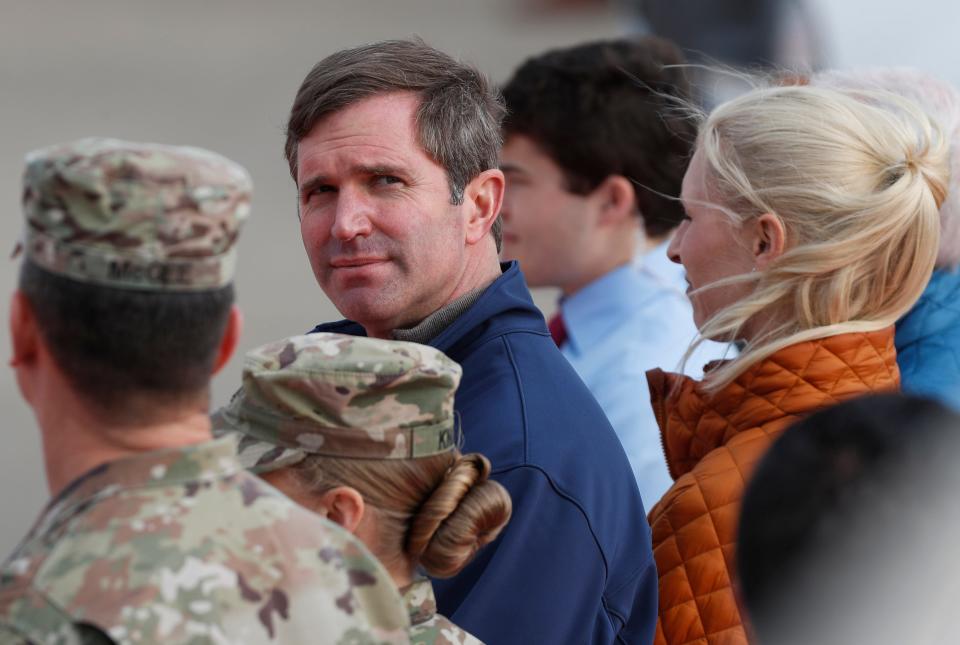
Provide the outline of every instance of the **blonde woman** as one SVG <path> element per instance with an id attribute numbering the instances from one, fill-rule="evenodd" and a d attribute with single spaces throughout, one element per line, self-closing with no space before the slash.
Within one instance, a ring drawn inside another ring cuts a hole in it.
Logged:
<path id="1" fill-rule="evenodd" d="M 422 573 L 437 577 L 453 576 L 471 560 L 480 547 L 495 539 L 510 517 L 511 499 L 501 485 L 489 479 L 490 463 L 482 454 L 459 454 L 453 404 L 462 369 L 438 350 L 418 344 L 321 333 L 285 339 L 256 349 L 246 355 L 242 387 L 227 406 L 213 416 L 216 433 L 238 433 L 240 461 L 303 506 L 339 524 L 360 538 L 387 568 L 401 592 L 411 619 L 410 641 L 415 644 L 475 644 L 481 642 L 437 613 L 431 583 Z"/>
<path id="2" fill-rule="evenodd" d="M 703 123 L 681 193 L 686 215 L 667 252 L 686 269 L 695 320 L 702 338 L 744 343 L 737 358 L 711 367 L 702 382 L 656 370 L 647 372 L 652 402 L 661 429 L 666 458 L 675 483 L 649 513 L 660 580 L 660 608 L 656 643 L 747 643 L 747 635 L 735 601 L 732 576 L 736 521 L 745 483 L 755 465 L 777 435 L 793 421 L 817 409 L 867 392 L 899 388 L 893 325 L 918 299 L 931 274 L 937 254 L 939 232 L 938 209 L 945 197 L 947 182 L 946 146 L 935 126 L 916 106 L 892 96 L 870 103 L 839 91 L 806 86 L 758 89 L 718 107 Z"/>

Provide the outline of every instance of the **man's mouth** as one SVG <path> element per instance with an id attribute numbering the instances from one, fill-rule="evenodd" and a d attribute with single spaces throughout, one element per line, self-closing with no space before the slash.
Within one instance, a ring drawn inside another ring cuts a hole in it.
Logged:
<path id="1" fill-rule="evenodd" d="M 385 262 L 387 258 L 377 257 L 343 257 L 332 259 L 329 263 L 330 266 L 334 268 L 353 268 L 366 266 L 383 262 Z"/>

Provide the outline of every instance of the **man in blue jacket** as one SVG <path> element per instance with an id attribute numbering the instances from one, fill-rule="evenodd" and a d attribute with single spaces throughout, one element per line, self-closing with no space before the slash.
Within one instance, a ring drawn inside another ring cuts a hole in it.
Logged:
<path id="1" fill-rule="evenodd" d="M 511 492 L 514 516 L 502 535 L 458 576 L 436 583 L 440 611 L 487 643 L 651 643 L 657 612 L 656 574 L 643 506 L 626 455 L 597 403 L 556 347 L 515 263 L 499 264 L 500 226 L 498 218 L 505 182 L 498 165 L 502 104 L 481 73 L 418 41 L 390 41 L 337 52 L 315 65 L 299 89 L 288 121 L 286 155 L 298 189 L 301 232 L 314 274 L 326 294 L 348 320 L 317 326 L 317 330 L 423 342 L 441 350 L 463 365 L 464 377 L 456 400 L 467 451 L 483 452 L 493 462 L 495 478 Z"/>

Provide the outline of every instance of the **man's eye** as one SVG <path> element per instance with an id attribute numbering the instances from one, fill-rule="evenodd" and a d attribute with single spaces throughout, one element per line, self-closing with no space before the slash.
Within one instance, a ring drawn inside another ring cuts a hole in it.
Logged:
<path id="1" fill-rule="evenodd" d="M 390 185 L 403 183 L 401 179 L 395 176 L 389 175 L 378 175 L 373 180 L 375 184 L 380 185 Z"/>
<path id="2" fill-rule="evenodd" d="M 336 187 L 329 185 L 321 185 L 313 188 L 308 191 L 304 196 L 304 201 L 309 202 L 310 200 L 315 198 L 326 193 L 332 193 L 336 192 Z"/>

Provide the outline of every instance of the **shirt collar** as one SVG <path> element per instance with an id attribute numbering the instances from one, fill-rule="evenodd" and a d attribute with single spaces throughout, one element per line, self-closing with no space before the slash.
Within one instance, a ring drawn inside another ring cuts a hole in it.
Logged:
<path id="1" fill-rule="evenodd" d="M 575 351 L 585 351 L 603 341 L 627 320 L 638 314 L 650 300 L 662 296 L 666 292 L 672 292 L 685 297 L 685 276 L 682 266 L 670 261 L 666 252 L 669 245 L 669 239 L 647 252 L 637 255 L 630 263 L 617 268 L 590 283 L 574 294 L 561 300 L 560 307 L 571 348 Z"/>
<path id="2" fill-rule="evenodd" d="M 396 340 L 426 344 L 435 337 L 449 327 L 479 299 L 487 285 L 482 289 L 476 289 L 465 294 L 445 305 L 415 325 L 409 328 L 392 330 L 392 338 Z"/>
<path id="3" fill-rule="evenodd" d="M 571 348 L 575 351 L 585 351 L 606 339 L 623 325 L 624 321 L 632 318 L 643 309 L 646 303 L 667 289 L 658 279 L 649 275 L 635 265 L 627 264 L 611 271 L 560 302 L 560 308 Z"/>
<path id="4" fill-rule="evenodd" d="M 409 613 L 411 624 L 416 625 L 427 622 L 435 616 L 437 611 L 437 605 L 431 581 L 424 577 L 415 580 L 409 585 L 400 590 L 404 605 Z"/>

